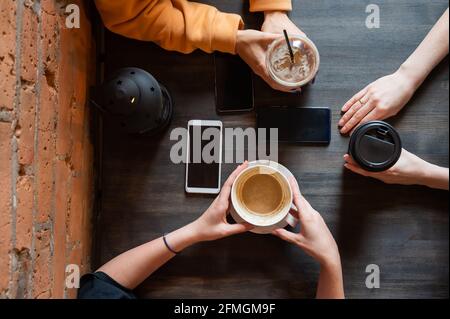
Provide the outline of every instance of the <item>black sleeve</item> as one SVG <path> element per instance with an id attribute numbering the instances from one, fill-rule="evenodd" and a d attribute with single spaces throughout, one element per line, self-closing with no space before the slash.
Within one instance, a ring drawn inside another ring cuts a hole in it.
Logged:
<path id="1" fill-rule="evenodd" d="M 80 281 L 80 287 L 78 290 L 77 298 L 80 299 L 136 299 L 136 298 L 132 291 L 122 286 L 106 274 L 102 272 L 96 272 L 94 273 L 83 275 Z"/>

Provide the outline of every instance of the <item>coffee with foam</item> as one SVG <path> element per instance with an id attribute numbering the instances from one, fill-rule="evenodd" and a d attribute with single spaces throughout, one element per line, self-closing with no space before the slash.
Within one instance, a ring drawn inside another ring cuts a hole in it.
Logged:
<path id="1" fill-rule="evenodd" d="M 249 214 L 264 218 L 273 216 L 282 212 L 286 205 L 290 205 L 290 197 L 291 195 L 289 186 L 285 178 L 278 171 L 263 167 L 255 167 L 242 174 L 236 184 L 236 189 L 237 199 L 241 207 Z"/>

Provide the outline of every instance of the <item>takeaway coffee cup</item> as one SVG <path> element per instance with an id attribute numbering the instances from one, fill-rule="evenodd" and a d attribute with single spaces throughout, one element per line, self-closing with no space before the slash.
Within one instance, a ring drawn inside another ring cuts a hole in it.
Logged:
<path id="1" fill-rule="evenodd" d="M 289 213 L 292 208 L 293 195 L 288 179 L 278 166 L 278 164 L 272 162 L 268 165 L 253 163 L 238 175 L 232 187 L 231 196 L 232 205 L 231 214 L 236 222 L 246 222 L 256 227 L 258 233 L 270 233 L 273 229 L 285 227 L 288 224 L 295 227 L 297 220 Z"/>
<path id="2" fill-rule="evenodd" d="M 350 139 L 348 153 L 363 169 L 374 172 L 378 172 L 387 170 L 396 164 L 401 154 L 402 146 L 401 140 L 399 134 L 392 126 L 385 122 L 381 121 L 371 121 L 356 128 Z"/>
<path id="3" fill-rule="evenodd" d="M 310 39 L 302 35 L 293 35 L 289 37 L 289 42 L 293 51 L 294 59 L 291 59 L 290 52 L 285 38 L 281 37 L 273 42 L 268 49 L 266 59 L 266 67 L 271 78 L 279 84 L 287 88 L 292 89 L 300 88 L 313 80 L 318 72 L 320 63 L 320 57 L 318 49 Z"/>

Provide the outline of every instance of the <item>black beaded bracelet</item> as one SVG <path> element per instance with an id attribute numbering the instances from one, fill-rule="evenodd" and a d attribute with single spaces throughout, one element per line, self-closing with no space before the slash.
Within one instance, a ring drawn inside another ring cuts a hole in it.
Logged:
<path id="1" fill-rule="evenodd" d="M 170 246 L 167 241 L 166 237 L 167 233 L 163 235 L 163 239 L 164 243 L 169 251 L 177 255 L 180 252 L 176 252 L 174 249 L 173 250 Z"/>

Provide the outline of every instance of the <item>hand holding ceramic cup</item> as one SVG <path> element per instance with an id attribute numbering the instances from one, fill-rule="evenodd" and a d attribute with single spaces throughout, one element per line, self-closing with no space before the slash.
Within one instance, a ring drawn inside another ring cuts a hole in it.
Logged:
<path id="1" fill-rule="evenodd" d="M 293 194 L 289 181 L 280 168 L 281 165 L 272 162 L 268 165 L 252 162 L 249 166 L 238 175 L 232 187 L 231 196 L 232 207 L 231 214 L 235 221 L 239 223 L 246 222 L 256 227 L 251 232 L 266 234 L 271 233 L 274 229 L 283 228 L 289 224 L 294 228 L 298 221 L 289 213 L 292 208 Z"/>

